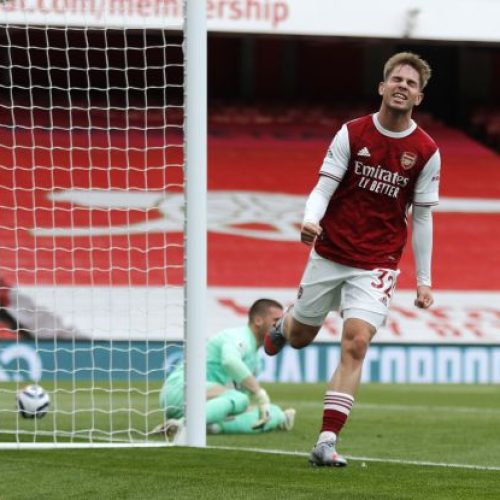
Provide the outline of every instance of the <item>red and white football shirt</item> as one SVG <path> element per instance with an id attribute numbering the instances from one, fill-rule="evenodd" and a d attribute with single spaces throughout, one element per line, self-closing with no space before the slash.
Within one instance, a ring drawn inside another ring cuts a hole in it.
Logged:
<path id="1" fill-rule="evenodd" d="M 339 184 L 330 201 L 321 222 L 323 230 L 315 245 L 316 252 L 323 257 L 341 264 L 364 269 L 383 268 L 397 269 L 407 238 L 407 211 L 411 205 L 436 205 L 438 201 L 440 162 L 439 151 L 433 139 L 412 121 L 410 128 L 402 132 L 391 132 L 381 127 L 376 115 L 368 115 L 349 122 L 342 127 L 333 140 L 319 173 L 337 180 Z"/>

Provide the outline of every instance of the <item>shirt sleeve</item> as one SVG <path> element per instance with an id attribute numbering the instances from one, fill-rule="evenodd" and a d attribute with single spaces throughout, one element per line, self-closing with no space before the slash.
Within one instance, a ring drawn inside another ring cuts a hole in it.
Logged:
<path id="1" fill-rule="evenodd" d="M 439 150 L 436 150 L 420 173 L 415 186 L 413 204 L 421 206 L 431 206 L 439 204 L 439 187 L 441 160 Z"/>
<path id="2" fill-rule="evenodd" d="M 248 366 L 243 362 L 243 356 L 247 349 L 247 347 L 243 339 L 237 337 L 233 340 L 227 339 L 222 346 L 221 351 L 221 363 L 228 375 L 234 382 L 239 383 L 247 377 L 252 375 L 252 373 Z"/>
<path id="3" fill-rule="evenodd" d="M 338 182 L 342 180 L 347 170 L 350 157 L 350 148 L 348 130 L 346 125 L 344 124 L 335 136 L 330 145 L 320 170 L 319 175 L 327 176 Z"/>
<path id="4" fill-rule="evenodd" d="M 303 223 L 308 223 L 319 224 L 319 222 L 323 217 L 329 202 L 339 183 L 339 182 L 330 177 L 320 176 L 318 183 L 310 194 L 307 200 L 304 213 Z"/>
<path id="5" fill-rule="evenodd" d="M 332 140 L 319 172 L 320 177 L 318 183 L 310 194 L 306 203 L 304 214 L 303 223 L 308 222 L 318 224 L 323 216 L 330 200 L 347 170 L 350 154 L 350 147 L 347 127 L 344 124 Z"/>
<path id="6" fill-rule="evenodd" d="M 432 212 L 430 206 L 419 206 L 417 205 L 413 207 L 412 216 L 412 245 L 415 263 L 417 285 L 431 286 L 431 262 L 433 241 L 432 236 Z"/>

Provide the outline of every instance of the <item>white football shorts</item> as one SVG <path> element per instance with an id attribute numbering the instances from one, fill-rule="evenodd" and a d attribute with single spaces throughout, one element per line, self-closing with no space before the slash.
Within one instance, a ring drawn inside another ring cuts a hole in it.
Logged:
<path id="1" fill-rule="evenodd" d="M 399 270 L 379 268 L 368 270 L 341 265 L 320 256 L 313 249 L 311 253 L 302 278 L 292 315 L 301 323 L 312 326 L 320 326 L 330 311 L 339 311 L 343 319 L 354 318 L 361 319 L 371 324 L 377 329 L 385 323 L 389 307 L 395 288 Z"/>

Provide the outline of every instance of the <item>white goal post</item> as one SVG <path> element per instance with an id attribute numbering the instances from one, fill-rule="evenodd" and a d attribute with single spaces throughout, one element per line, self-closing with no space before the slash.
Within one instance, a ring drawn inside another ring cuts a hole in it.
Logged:
<path id="1" fill-rule="evenodd" d="M 184 396 L 179 404 L 186 432 L 174 443 L 202 447 L 206 445 L 205 404 L 205 361 L 207 273 L 207 11 L 206 0 L 157 1 L 146 3 L 139 0 L 65 3 L 67 10 L 57 1 L 8 0 L 0 2 L 0 448 L 164 446 L 173 443 L 170 435 L 151 432 L 171 416 L 165 409 L 162 388 L 166 376 L 184 360 Z M 18 410 L 18 393 L 32 383 L 41 385 L 51 400 L 46 414 Z M 184 194 L 184 231 L 168 227 L 169 206 L 179 214 L 178 196 Z"/>
<path id="2" fill-rule="evenodd" d="M 206 209 L 207 205 L 207 76 L 206 0 L 186 0 L 185 43 L 186 71 L 185 76 L 186 134 L 185 138 L 186 158 L 186 297 L 185 305 L 186 315 L 186 350 L 185 355 L 187 444 L 194 446 L 205 446 L 206 442 L 205 380 L 206 375 L 204 330 L 206 326 L 207 310 L 206 304 L 207 274 L 207 243 L 206 239 L 207 225 Z"/>

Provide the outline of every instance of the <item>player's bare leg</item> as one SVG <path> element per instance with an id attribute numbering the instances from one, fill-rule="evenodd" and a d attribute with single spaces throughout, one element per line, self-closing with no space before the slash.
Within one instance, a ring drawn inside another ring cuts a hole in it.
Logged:
<path id="1" fill-rule="evenodd" d="M 354 396 L 360 382 L 363 363 L 370 343 L 376 332 L 375 327 L 368 323 L 360 319 L 350 318 L 345 321 L 343 329 L 341 344 L 341 354 L 340 361 L 328 385 L 328 390 L 342 392 Z"/>
<path id="2" fill-rule="evenodd" d="M 370 342 L 376 331 L 375 327 L 360 319 L 353 318 L 345 320 L 341 344 L 341 356 L 339 364 L 336 369 L 328 386 L 325 396 L 322 428 L 316 445 L 313 449 L 309 459 L 311 464 L 322 466 L 343 466 L 347 465 L 345 458 L 338 454 L 336 450 L 337 437 L 345 423 L 353 406 L 355 394 L 360 382 L 363 363 Z"/>
<path id="3" fill-rule="evenodd" d="M 278 354 L 287 342 L 294 348 L 299 349 L 310 344 L 314 339 L 322 326 L 313 326 L 302 323 L 293 317 L 291 310 L 290 308 L 264 338 L 264 349 L 266 353 L 271 356 Z"/>

